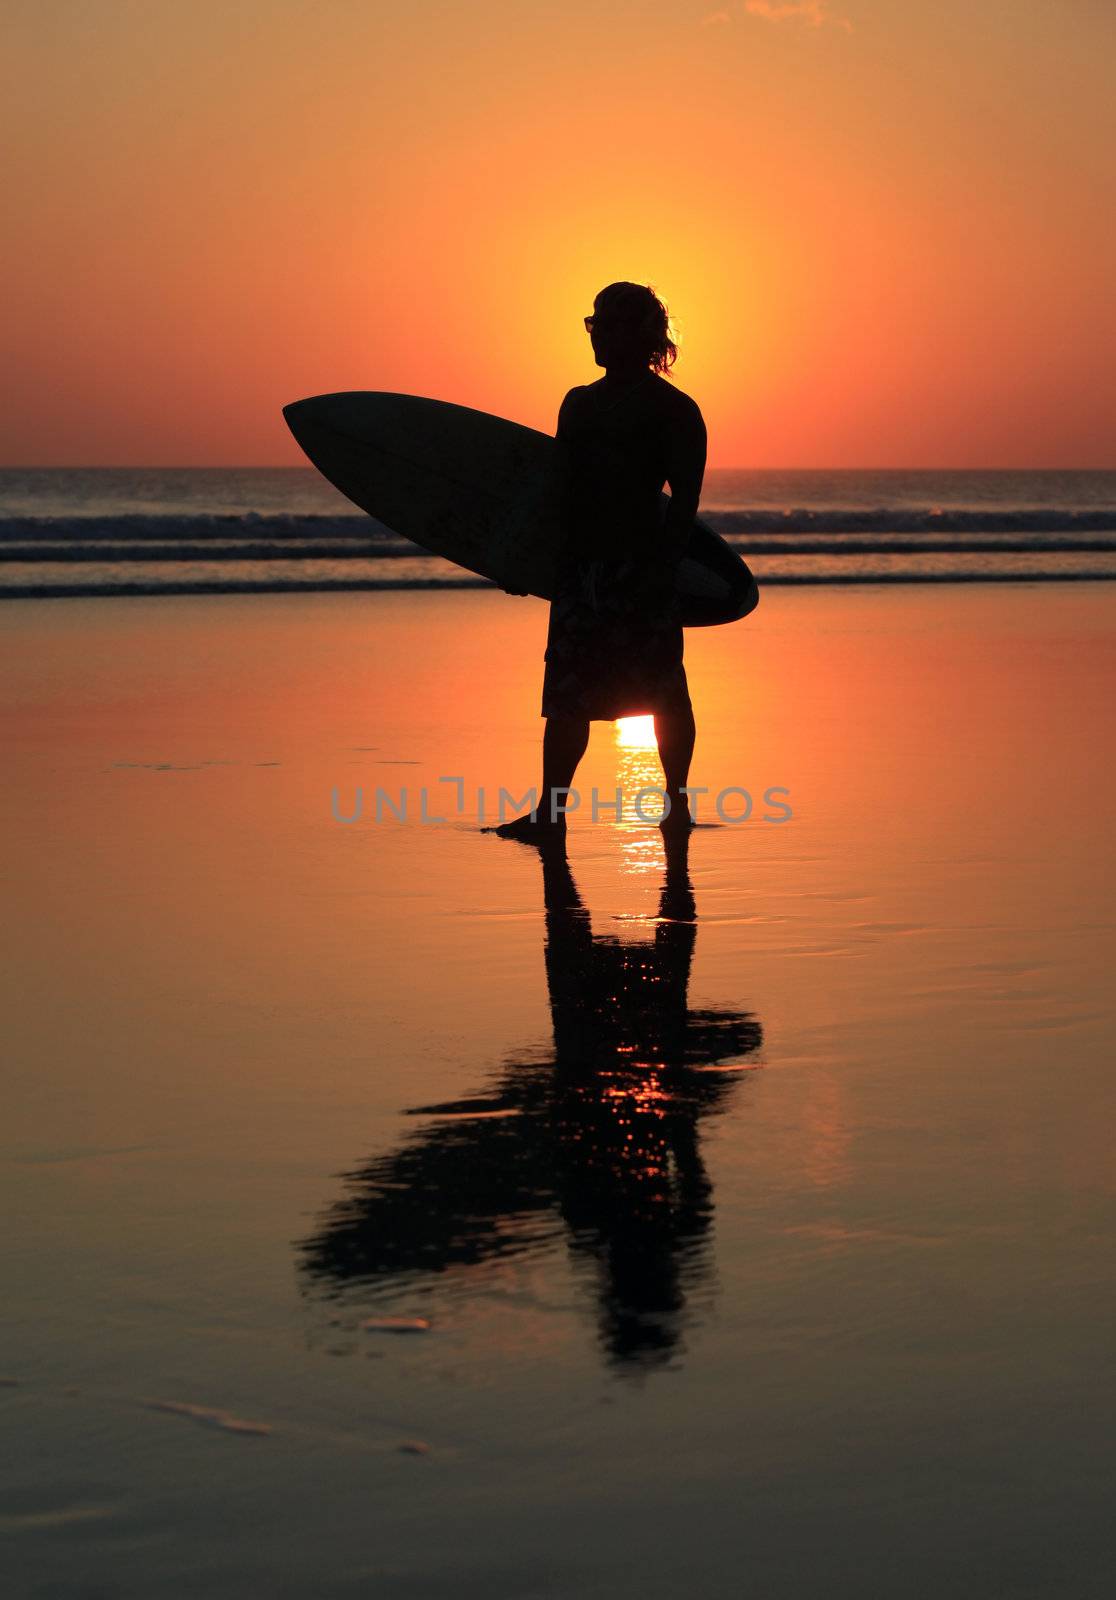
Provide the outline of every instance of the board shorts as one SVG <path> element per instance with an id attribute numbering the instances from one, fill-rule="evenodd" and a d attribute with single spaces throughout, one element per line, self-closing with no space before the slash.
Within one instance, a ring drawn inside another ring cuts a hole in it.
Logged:
<path id="1" fill-rule="evenodd" d="M 683 659 L 683 633 L 675 595 L 650 603 L 636 592 L 647 563 L 630 560 L 582 562 L 564 573 L 551 603 L 542 698 L 542 715 L 594 720 L 610 720 L 630 715 L 689 710 L 690 701 Z"/>

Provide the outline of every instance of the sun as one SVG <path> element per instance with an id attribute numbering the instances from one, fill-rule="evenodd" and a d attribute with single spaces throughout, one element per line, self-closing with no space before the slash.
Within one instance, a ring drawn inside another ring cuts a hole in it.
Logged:
<path id="1" fill-rule="evenodd" d="M 652 750 L 657 749 L 657 743 L 653 715 L 642 715 L 617 719 L 615 725 L 617 746 L 627 749 Z"/>

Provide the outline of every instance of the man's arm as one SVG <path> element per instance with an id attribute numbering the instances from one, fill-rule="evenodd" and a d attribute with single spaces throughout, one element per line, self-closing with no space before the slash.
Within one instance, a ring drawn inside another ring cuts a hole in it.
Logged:
<path id="1" fill-rule="evenodd" d="M 568 544 L 575 535 L 581 520 L 576 478 L 570 445 L 572 427 L 581 389 L 575 388 L 568 392 L 560 407 L 555 434 L 556 444 L 559 515 L 564 543 Z"/>
<path id="2" fill-rule="evenodd" d="M 563 546 L 569 542 L 572 531 L 578 524 L 574 487 L 574 477 L 571 467 L 569 444 L 571 421 L 579 389 L 573 389 L 567 394 L 560 407 L 555 435 L 556 445 L 556 479 L 561 541 Z M 505 588 L 505 592 L 517 596 L 525 596 L 527 592 Z"/>
<path id="3" fill-rule="evenodd" d="M 663 528 L 662 554 L 670 565 L 676 565 L 684 553 L 697 515 L 707 453 L 707 432 L 699 407 L 687 398 L 686 403 L 668 422 L 666 480 L 672 492 Z"/>

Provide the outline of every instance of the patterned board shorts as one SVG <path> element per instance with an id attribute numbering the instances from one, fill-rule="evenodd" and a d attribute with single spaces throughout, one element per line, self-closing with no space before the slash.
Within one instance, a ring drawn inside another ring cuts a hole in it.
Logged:
<path id="1" fill-rule="evenodd" d="M 690 702 L 683 660 L 683 630 L 677 616 L 677 601 L 673 596 L 651 605 L 639 595 L 636 586 L 645 566 L 630 561 L 604 562 L 581 563 L 565 577 L 551 603 L 542 700 L 542 716 L 567 716 L 593 720 L 690 708 Z"/>

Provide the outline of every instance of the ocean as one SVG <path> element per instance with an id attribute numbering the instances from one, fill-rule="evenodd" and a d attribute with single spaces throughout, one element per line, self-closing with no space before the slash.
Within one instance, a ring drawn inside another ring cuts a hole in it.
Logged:
<path id="1" fill-rule="evenodd" d="M 425 552 L 358 511 L 311 468 L 0 468 L 0 597 L 487 587 L 483 579 Z M 759 470 L 711 469 L 707 474 L 700 507 L 704 518 L 741 551 L 762 583 L 805 584 L 1106 579 L 1116 577 L 1116 470 Z"/>

